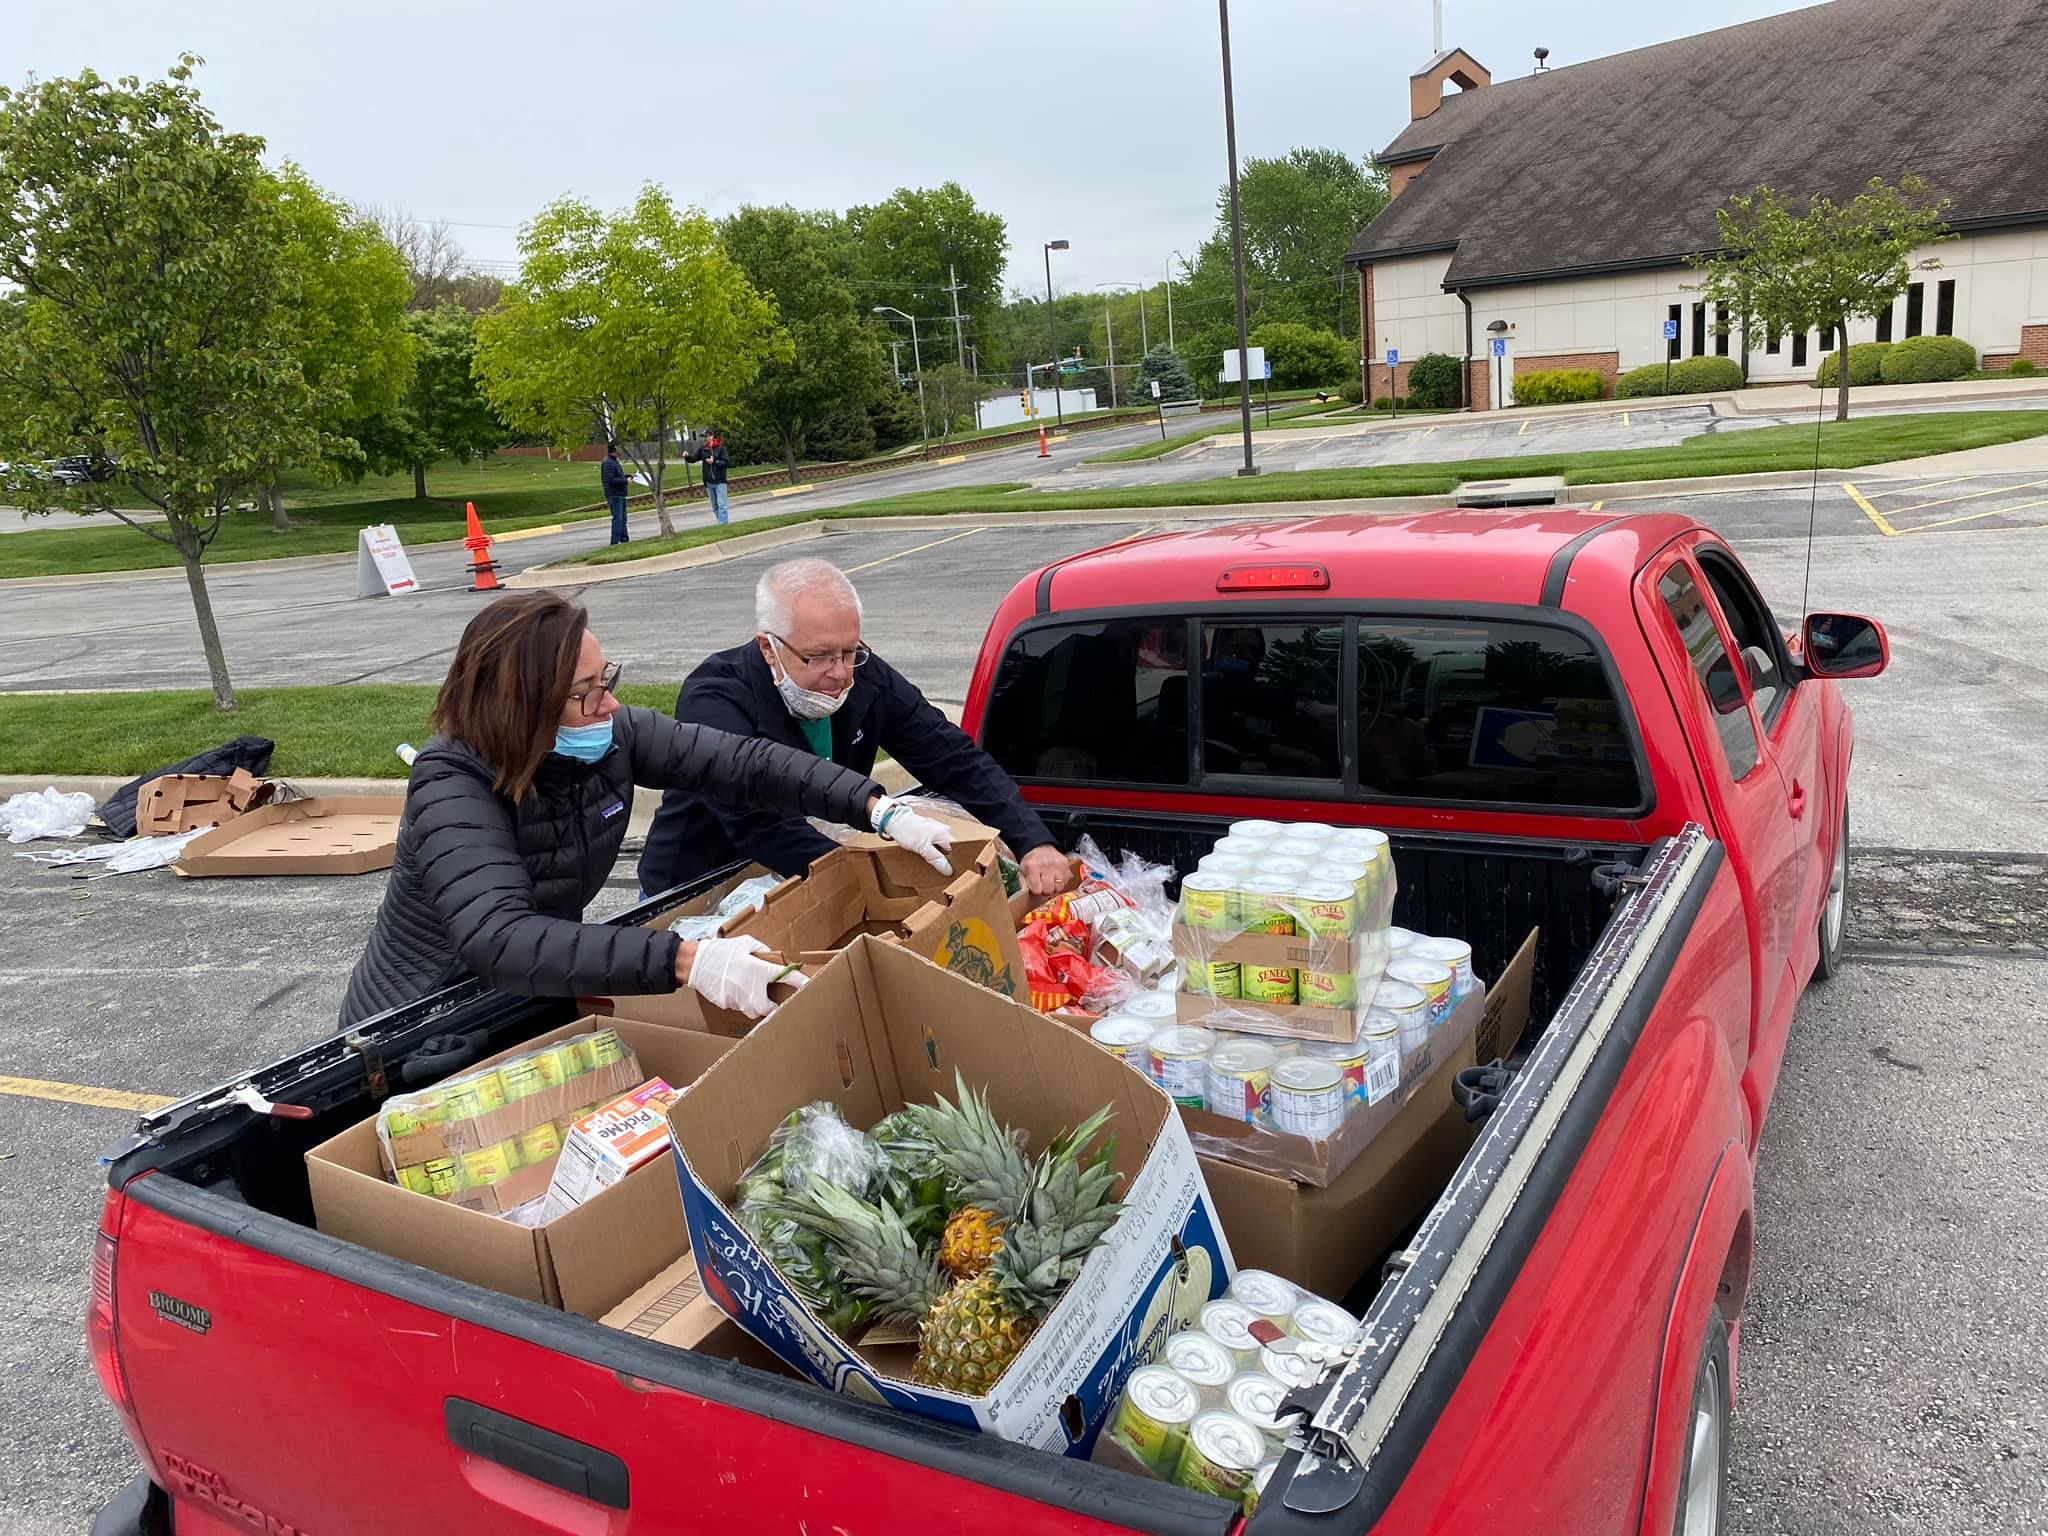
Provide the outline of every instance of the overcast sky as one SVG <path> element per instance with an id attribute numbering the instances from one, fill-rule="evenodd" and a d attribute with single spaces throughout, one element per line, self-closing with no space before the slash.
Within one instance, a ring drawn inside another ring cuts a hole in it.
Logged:
<path id="1" fill-rule="evenodd" d="M 0 76 L 161 73 L 181 49 L 203 55 L 202 94 L 226 126 L 256 133 L 339 196 L 447 221 L 471 256 L 509 275 L 519 222 L 564 192 L 617 208 L 650 178 L 717 216 L 749 202 L 838 209 L 953 178 L 1009 222 L 1012 283 L 1042 288 L 1041 241 L 1066 237 L 1073 249 L 1054 258 L 1059 289 L 1157 280 L 1175 247 L 1190 254 L 1209 229 L 1226 164 L 1216 7 L 1205 0 L 868 0 L 750 0 L 721 6 L 360 0 L 314 6 L 268 0 L 112 0 L 66 5 L 14 5 L 0 37 Z M 1239 154 L 1266 157 L 1306 143 L 1361 153 L 1384 146 L 1407 122 L 1406 77 L 1431 55 L 1430 0 L 1238 0 L 1232 19 Z M 1555 67 L 1799 7 L 1795 0 L 1548 0 L 1443 0 L 1445 37 L 1504 78 L 1527 73 L 1540 43 Z"/>

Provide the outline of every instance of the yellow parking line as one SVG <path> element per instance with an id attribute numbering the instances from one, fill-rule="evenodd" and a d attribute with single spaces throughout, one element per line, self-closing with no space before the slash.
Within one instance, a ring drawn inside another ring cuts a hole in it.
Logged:
<path id="1" fill-rule="evenodd" d="M 1626 427 L 1630 424 L 1630 414 L 1627 410 L 1621 411 L 1621 424 Z"/>
<path id="2" fill-rule="evenodd" d="M 771 489 L 769 493 L 773 499 L 795 494 L 816 490 L 816 483 L 807 482 L 795 485 Z"/>
<path id="3" fill-rule="evenodd" d="M 1921 510 L 2018 490 L 2048 485 L 2048 479 L 2039 479 L 2032 482 L 2022 482 L 2010 485 L 1996 486 L 1957 496 L 1891 509 L 1891 516 L 1900 516 Z"/>
<path id="4" fill-rule="evenodd" d="M 0 1075 L 0 1094 L 43 1099 L 88 1107 L 113 1109 L 144 1113 L 159 1109 L 175 1101 L 169 1096 L 138 1093 L 45 1080 Z"/>
<path id="5" fill-rule="evenodd" d="M 1902 487 L 1872 491 L 1868 493 L 1872 498 L 1895 495 L 1920 493 L 1933 488 L 1980 478 L 1980 474 L 1967 474 L 1923 483 L 1916 482 Z"/>
<path id="6" fill-rule="evenodd" d="M 1591 505 L 1589 511 L 1598 512 L 1604 504 L 1603 500 L 1596 500 Z"/>
<path id="7" fill-rule="evenodd" d="M 930 461 L 934 465 L 950 465 L 962 463 L 966 461 L 967 456 L 964 452 Z"/>
<path id="8" fill-rule="evenodd" d="M 898 553 L 846 569 L 843 573 L 848 576 L 902 559 L 949 542 L 975 535 L 986 530 L 978 526 Z"/>
<path id="9" fill-rule="evenodd" d="M 1529 422 L 1529 418 L 1524 418 L 1516 435 L 1526 435 L 1528 430 Z"/>
<path id="10" fill-rule="evenodd" d="M 1436 425 L 1431 425 L 1426 430 L 1424 436 L 1426 437 L 1433 434 L 1437 429 Z"/>
<path id="11" fill-rule="evenodd" d="M 521 529 L 490 536 L 493 542 L 509 542 L 535 538 L 561 533 L 566 530 L 567 524 L 558 523 L 554 524 Z"/>
<path id="12" fill-rule="evenodd" d="M 1897 536 L 1898 531 L 1863 495 L 1854 485 L 1844 481 L 1841 487 L 1884 536 Z"/>
<path id="13" fill-rule="evenodd" d="M 1904 534 L 1919 533 L 2048 505 L 2048 497 L 2011 506 L 2003 506 L 1977 512 L 1957 515 L 1922 525 L 1901 530 Z"/>

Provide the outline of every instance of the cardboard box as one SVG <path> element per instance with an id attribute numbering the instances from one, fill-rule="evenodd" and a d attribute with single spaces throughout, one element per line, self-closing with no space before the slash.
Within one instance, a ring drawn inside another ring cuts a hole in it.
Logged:
<path id="1" fill-rule="evenodd" d="M 729 1318 L 706 1296 L 694 1254 L 685 1253 L 600 1319 L 602 1325 L 665 1345 L 729 1360 L 784 1377 L 794 1374 L 774 1355 Z"/>
<path id="2" fill-rule="evenodd" d="M 803 879 L 790 881 L 771 892 L 761 910 L 729 918 L 720 933 L 756 937 L 773 952 L 813 973 L 859 936 L 880 934 L 1008 997 L 1022 988 L 1022 959 L 997 865 L 996 834 L 982 827 L 975 836 L 961 829 L 949 858 L 955 874 L 943 877 L 917 854 L 867 835 L 819 857 Z M 733 1037 L 745 1036 L 756 1021 L 691 996 L 691 1007 L 706 1029 Z M 618 1016 L 677 1023 L 682 1009 L 664 998 L 614 999 Z"/>
<path id="3" fill-rule="evenodd" d="M 318 1230 L 396 1258 L 500 1292 L 598 1319 L 687 1248 L 676 1182 L 665 1153 L 558 1221 L 531 1228 L 405 1190 L 385 1180 L 375 1119 L 367 1119 L 305 1153 L 310 1190 Z M 586 1019 L 536 1037 L 488 1060 L 498 1061 L 597 1027 L 614 1026 L 645 1070 L 687 1090 L 727 1050 L 730 1042 L 706 1034 L 621 1021 Z"/>
<path id="4" fill-rule="evenodd" d="M 1457 1072 L 1511 1050 L 1527 1019 L 1536 940 L 1534 931 L 1487 994 L 1472 1032 L 1456 1049 L 1444 1052 L 1418 1090 L 1325 1188 L 1205 1156 L 1201 1167 L 1239 1263 L 1273 1271 L 1321 1295 L 1341 1300 L 1439 1197 L 1476 1136 L 1449 1091 Z"/>
<path id="5" fill-rule="evenodd" d="M 201 828 L 214 827 L 267 803 L 276 791 L 276 785 L 258 779 L 242 768 L 227 776 L 167 774 L 151 780 L 139 788 L 136 805 L 136 836 L 144 837 L 175 835 Z"/>
<path id="6" fill-rule="evenodd" d="M 403 795 L 320 797 L 266 806 L 246 813 L 189 843 L 175 868 L 185 876 L 257 876 L 358 874 L 391 868 L 405 802 Z"/>
<path id="7" fill-rule="evenodd" d="M 555 1162 L 542 1211 L 543 1221 L 553 1221 L 623 1180 L 628 1174 L 668 1149 L 670 1140 L 666 1109 L 677 1094 L 666 1082 L 656 1077 L 572 1122 Z"/>
<path id="8" fill-rule="evenodd" d="M 1350 938 L 1287 935 L 1246 932 L 1226 934 L 1174 924 L 1174 947 L 1184 966 L 1200 959 L 1354 975 L 1358 978 L 1359 1008 L 1333 1008 L 1299 1004 L 1273 1004 L 1250 999 L 1217 999 L 1183 992 L 1176 996 L 1176 1015 L 1183 1024 L 1205 1024 L 1218 1012 L 1230 1015 L 1220 1026 L 1243 1032 L 1298 1039 L 1349 1041 L 1355 1038 L 1363 1007 L 1379 983 L 1390 954 L 1382 936 L 1369 932 Z"/>
<path id="9" fill-rule="evenodd" d="M 1163 1092 L 1076 1032 L 937 967 L 901 946 L 864 935 L 722 1058 L 670 1114 L 684 1209 L 707 1291 L 720 1307 L 797 1370 L 823 1386 L 1054 1452 L 1085 1455 L 1127 1376 L 1223 1289 L 1234 1270 L 1183 1126 Z M 724 1202 L 790 1108 L 819 1099 L 834 1101 L 850 1124 L 865 1128 L 901 1106 L 952 1093 L 956 1072 L 985 1090 L 997 1118 L 1029 1132 L 1034 1149 L 1108 1103 L 1124 1213 L 991 1393 L 976 1400 L 912 1384 L 910 1346 L 856 1346 L 828 1331 L 785 1283 Z"/>
<path id="10" fill-rule="evenodd" d="M 705 1031 L 709 1027 L 695 993 L 686 987 L 672 993 L 608 997 L 583 997 L 577 1001 L 589 1011 L 674 1027 Z M 665 931 L 681 920 L 712 915 L 726 896 L 746 881 L 773 873 L 755 863 L 646 922 L 645 927 Z"/>

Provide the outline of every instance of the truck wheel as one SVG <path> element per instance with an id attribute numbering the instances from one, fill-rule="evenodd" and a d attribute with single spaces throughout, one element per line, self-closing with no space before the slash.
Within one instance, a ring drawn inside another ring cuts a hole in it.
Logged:
<path id="1" fill-rule="evenodd" d="M 1728 1335 L 1726 1325 L 1717 1307 L 1711 1312 L 1687 1420 L 1682 1471 L 1673 1536 L 1721 1536 L 1727 1484 L 1727 1446 L 1730 1415 Z"/>
<path id="2" fill-rule="evenodd" d="M 1819 953 L 1815 973 L 1816 979 L 1827 980 L 1837 974 L 1842 967 L 1847 911 L 1850 833 L 1849 811 L 1845 802 L 1836 855 L 1831 870 L 1828 890 L 1819 922 Z"/>

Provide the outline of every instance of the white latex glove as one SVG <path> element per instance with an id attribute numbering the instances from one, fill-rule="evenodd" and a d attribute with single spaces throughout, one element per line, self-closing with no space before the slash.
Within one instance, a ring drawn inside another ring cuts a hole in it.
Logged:
<path id="1" fill-rule="evenodd" d="M 749 935 L 699 940 L 687 984 L 707 1001 L 757 1019 L 765 1016 L 776 1006 L 767 989 L 777 980 L 796 988 L 808 981 L 801 971 L 785 972 L 785 965 L 758 957 L 768 951 L 760 940 Z"/>
<path id="2" fill-rule="evenodd" d="M 920 855 L 941 874 L 950 876 L 954 871 L 945 855 L 952 847 L 952 832 L 945 824 L 911 810 L 889 797 L 882 797 L 876 801 L 872 817 L 875 830 L 903 847 Z"/>

